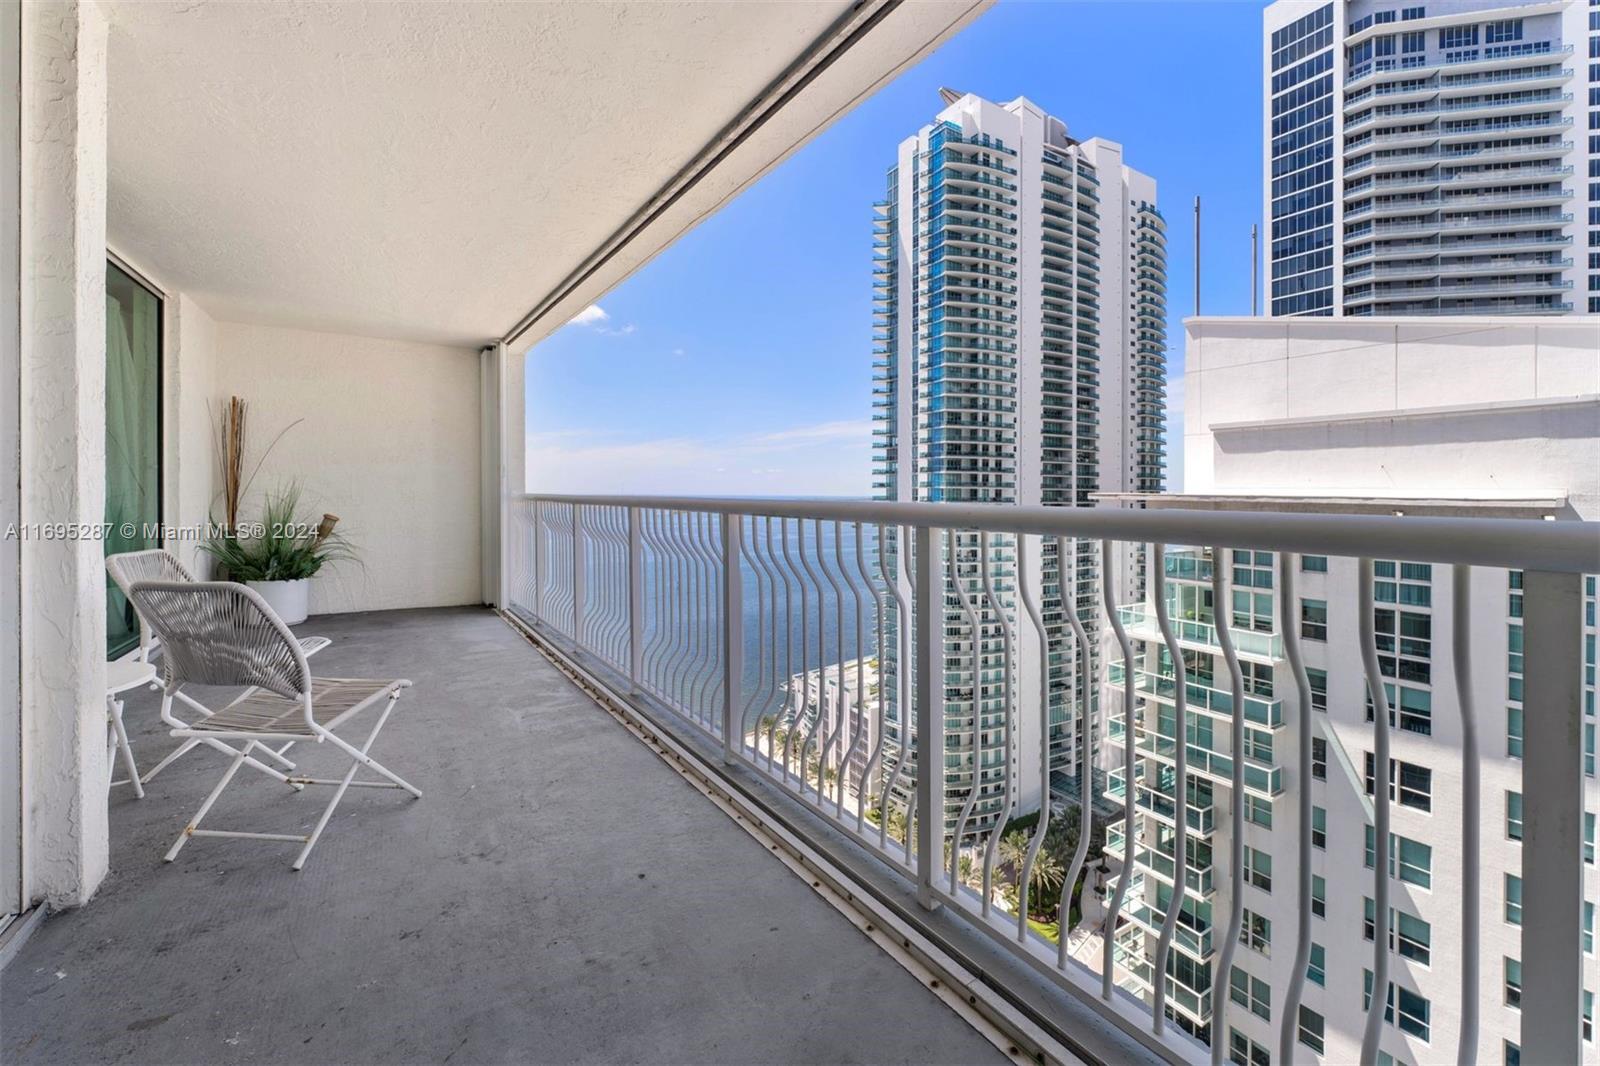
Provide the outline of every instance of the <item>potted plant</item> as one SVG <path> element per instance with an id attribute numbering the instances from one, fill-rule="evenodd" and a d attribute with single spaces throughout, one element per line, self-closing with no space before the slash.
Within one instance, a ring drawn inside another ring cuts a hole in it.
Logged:
<path id="1" fill-rule="evenodd" d="M 242 582 L 259 593 L 287 625 L 302 622 L 308 616 L 309 580 L 329 563 L 356 559 L 353 549 L 343 535 L 334 531 L 339 517 L 326 513 L 316 526 L 298 521 L 299 486 L 291 485 L 265 498 L 262 521 L 253 525 L 246 523 L 231 527 L 200 545 L 203 551 L 214 559 L 228 580 Z"/>

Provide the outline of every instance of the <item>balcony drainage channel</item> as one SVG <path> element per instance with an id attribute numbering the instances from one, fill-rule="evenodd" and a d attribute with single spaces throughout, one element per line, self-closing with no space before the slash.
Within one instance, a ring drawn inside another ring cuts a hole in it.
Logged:
<path id="1" fill-rule="evenodd" d="M 871 854 L 743 765 L 724 763 L 721 748 L 676 723 L 674 713 L 641 696 L 625 697 L 626 681 L 567 642 L 515 612 L 501 614 L 545 658 L 802 879 L 868 937 L 1016 1063 L 1124 1063 L 1184 1061 L 1136 1039 L 1089 1006 L 1068 997 L 979 930 L 942 908 L 930 912 L 917 903 L 913 886 Z"/>

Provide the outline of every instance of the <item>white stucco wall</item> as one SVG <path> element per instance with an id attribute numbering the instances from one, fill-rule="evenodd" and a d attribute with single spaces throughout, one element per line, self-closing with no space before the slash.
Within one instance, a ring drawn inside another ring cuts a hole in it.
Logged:
<path id="1" fill-rule="evenodd" d="M 106 76 L 107 23 L 97 5 L 44 2 L 24 5 L 22 26 L 21 317 L 21 519 L 25 523 L 101 523 L 104 513 Z M 103 547 L 94 536 L 26 537 L 20 541 L 25 892 L 30 899 L 68 907 L 88 900 L 107 870 L 104 669 L 105 627 Z"/>
<path id="2" fill-rule="evenodd" d="M 341 528 L 359 548 L 363 566 L 345 564 L 313 581 L 311 607 L 313 614 L 483 603 L 480 524 L 480 359 L 473 349 L 217 321 L 211 401 L 214 408 L 232 394 L 247 400 L 250 455 L 258 456 L 281 430 L 300 418 L 266 458 L 242 510 L 245 517 L 258 517 L 262 493 L 293 479 L 301 483 L 304 517 L 314 521 L 325 511 L 341 516 Z M 185 447 L 211 431 L 209 412 L 200 430 L 192 426 L 196 411 L 186 407 Z"/>
<path id="3" fill-rule="evenodd" d="M 210 409 L 215 406 L 217 325 L 208 313 L 185 293 L 169 296 L 165 303 L 164 399 L 163 511 L 166 525 L 192 529 L 203 526 L 210 512 L 217 481 L 217 465 Z M 167 545 L 193 573 L 207 573 L 206 561 L 198 549 L 198 540 L 179 538 Z"/>
<path id="4" fill-rule="evenodd" d="M 1576 316 L 1560 318 L 1519 317 L 1362 319 L 1209 317 L 1186 319 L 1185 489 L 1190 492 L 1316 492 L 1332 495 L 1409 496 L 1569 495 L 1580 514 L 1591 516 L 1600 503 L 1572 472 L 1600 466 L 1595 446 L 1596 407 L 1568 401 L 1600 394 L 1600 319 Z"/>

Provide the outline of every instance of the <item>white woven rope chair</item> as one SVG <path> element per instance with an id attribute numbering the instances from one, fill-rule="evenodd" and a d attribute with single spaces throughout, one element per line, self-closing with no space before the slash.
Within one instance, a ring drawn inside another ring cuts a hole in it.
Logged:
<path id="1" fill-rule="evenodd" d="M 259 595 L 242 584 L 227 582 L 144 582 L 133 584 L 130 598 L 163 643 L 164 685 L 161 712 L 174 737 L 194 738 L 204 742 L 243 742 L 226 771 L 164 858 L 170 863 L 192 836 L 212 836 L 290 841 L 303 844 L 291 867 L 299 871 L 349 787 L 399 788 L 420 799 L 421 792 L 372 758 L 369 752 L 409 680 L 313 678 L 305 654 L 288 628 Z M 201 822 L 242 765 L 251 761 L 251 747 L 267 751 L 266 741 L 311 741 L 330 744 L 351 758 L 351 765 L 341 780 L 285 776 L 268 767 L 257 766 L 297 790 L 309 785 L 336 785 L 336 791 L 309 835 L 263 833 L 201 829 Z M 249 686 L 251 693 L 190 724 L 172 716 L 174 700 L 198 706 L 183 689 L 187 686 Z M 359 747 L 337 736 L 335 730 L 380 702 L 383 706 L 376 722 Z M 378 774 L 383 780 L 353 780 L 362 766 Z"/>
<path id="2" fill-rule="evenodd" d="M 130 590 L 135 583 L 142 581 L 193 582 L 194 578 L 173 554 L 163 549 L 151 549 L 110 555 L 105 559 L 108 572 L 123 594 L 131 599 Z M 142 784 L 147 783 L 174 762 L 202 743 L 200 739 L 188 739 L 139 779 Z M 140 646 L 134 657 L 147 663 L 159 645 L 151 627 L 140 615 Z M 331 645 L 329 638 L 318 636 L 298 638 L 299 645 L 307 657 Z M 275 749 L 265 748 L 268 755 L 284 769 L 295 769 L 294 763 L 284 757 L 292 742 Z M 121 744 L 126 745 L 125 733 L 120 731 L 121 703 L 119 699 L 112 709 Z M 216 712 L 194 702 L 193 705 L 200 714 L 208 716 Z M 124 747 L 124 758 L 132 766 L 132 750 Z M 251 694 L 247 691 L 238 698 L 245 699 Z"/>

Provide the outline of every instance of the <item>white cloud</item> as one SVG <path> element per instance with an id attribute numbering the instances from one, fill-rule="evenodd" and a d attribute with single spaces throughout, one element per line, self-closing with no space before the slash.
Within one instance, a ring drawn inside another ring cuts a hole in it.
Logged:
<path id="1" fill-rule="evenodd" d="M 789 442 L 836 440 L 854 440 L 866 443 L 870 437 L 872 425 L 870 420 L 828 422 L 796 427 L 761 435 L 753 439 L 757 442 L 767 444 L 781 444 Z"/>
<path id="2" fill-rule="evenodd" d="M 531 490 L 561 493 L 678 494 L 787 496 L 809 495 L 864 496 L 870 493 L 870 420 L 802 425 L 766 433 L 695 439 L 679 437 L 624 439 L 610 433 L 529 433 L 527 440 L 527 481 Z"/>
<path id="3" fill-rule="evenodd" d="M 598 305 L 590 305 L 570 320 L 568 325 L 577 325 L 582 326 L 593 325 L 608 320 L 609 316 L 607 312 Z"/>

